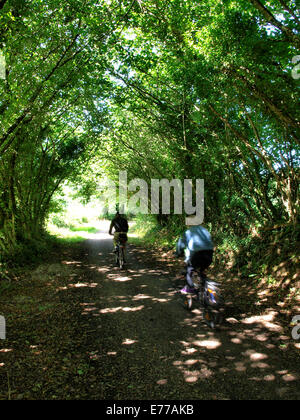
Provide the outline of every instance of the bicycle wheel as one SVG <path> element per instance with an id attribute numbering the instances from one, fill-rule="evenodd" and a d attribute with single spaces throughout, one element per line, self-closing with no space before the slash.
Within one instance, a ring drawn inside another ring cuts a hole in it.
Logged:
<path id="1" fill-rule="evenodd" d="M 213 317 L 211 312 L 208 308 L 204 308 L 203 311 L 203 318 L 205 322 L 209 327 L 213 329 L 214 327 L 215 326 Z"/>
<path id="2" fill-rule="evenodd" d="M 181 298 L 183 307 L 188 310 L 191 310 L 192 308 L 193 300 L 191 295 L 183 294 L 181 294 Z"/>
<path id="3" fill-rule="evenodd" d="M 124 267 L 124 249 L 123 247 L 119 247 L 119 265 L 120 269 L 123 269 Z"/>
<path id="4" fill-rule="evenodd" d="M 219 311 L 215 310 L 210 309 L 212 308 L 206 307 L 205 307 L 203 311 L 203 317 L 205 322 L 210 328 L 214 329 L 218 327 L 222 322 L 222 315 Z"/>
<path id="5" fill-rule="evenodd" d="M 115 261 L 116 265 L 120 266 L 119 265 L 119 255 L 120 251 L 119 246 L 117 246 L 115 252 Z"/>

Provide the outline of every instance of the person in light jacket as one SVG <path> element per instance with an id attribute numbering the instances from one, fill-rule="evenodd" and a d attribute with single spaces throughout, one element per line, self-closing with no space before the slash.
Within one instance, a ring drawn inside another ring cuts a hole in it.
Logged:
<path id="1" fill-rule="evenodd" d="M 188 286 L 186 289 L 187 292 L 192 292 L 195 286 L 192 279 L 194 270 L 200 271 L 203 280 L 205 276 L 205 271 L 211 264 L 213 259 L 214 247 L 211 236 L 207 229 L 200 225 L 192 226 L 187 229 L 177 243 L 176 250 L 176 255 L 179 257 L 185 254 L 186 270 L 186 278 Z"/>

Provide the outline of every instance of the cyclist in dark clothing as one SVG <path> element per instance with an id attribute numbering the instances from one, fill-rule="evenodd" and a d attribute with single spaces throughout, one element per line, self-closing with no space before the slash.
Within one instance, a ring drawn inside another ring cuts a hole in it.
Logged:
<path id="1" fill-rule="evenodd" d="M 127 242 L 128 238 L 127 237 L 127 233 L 129 229 L 128 223 L 125 217 L 119 214 L 121 213 L 117 212 L 114 218 L 111 222 L 109 230 L 109 235 L 113 235 L 112 231 L 114 228 L 114 246 L 116 247 L 119 238 L 122 237 L 123 242 Z"/>

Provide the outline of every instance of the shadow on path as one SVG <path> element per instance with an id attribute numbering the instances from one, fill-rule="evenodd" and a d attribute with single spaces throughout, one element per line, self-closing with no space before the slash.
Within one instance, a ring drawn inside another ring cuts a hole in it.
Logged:
<path id="1" fill-rule="evenodd" d="M 272 311 L 262 316 L 240 316 L 239 320 L 229 317 L 220 331 L 212 331 L 206 326 L 198 309 L 188 312 L 182 307 L 174 288 L 179 285 L 173 263 L 144 249 L 129 245 L 127 268 L 122 271 L 113 264 L 112 239 L 107 234 L 107 226 L 78 247 L 63 252 L 42 277 L 40 271 L 26 283 L 22 284 L 22 291 L 12 297 L 12 302 L 1 305 L 7 316 L 10 333 L 7 341 L 0 343 L 0 397 L 15 399 L 133 399 L 137 400 L 192 399 L 300 399 L 299 374 L 299 356 L 292 346 L 292 339 L 284 334 Z"/>
<path id="2" fill-rule="evenodd" d="M 83 282 L 81 287 L 65 289 L 64 293 L 80 295 L 82 310 L 81 314 L 96 333 L 89 336 L 87 345 L 90 357 L 100 376 L 102 398 L 139 399 L 159 399 L 163 398 L 192 399 L 265 399 L 283 398 L 292 399 L 299 399 L 299 359 L 287 344 L 292 340 L 283 334 L 280 326 L 273 321 L 275 316 L 272 312 L 262 317 L 245 317 L 238 321 L 230 317 L 220 331 L 212 331 L 204 324 L 200 311 L 196 309 L 189 313 L 182 308 L 175 292 L 174 271 L 164 263 L 163 258 L 157 259 L 146 250 L 129 246 L 128 255 L 128 267 L 123 272 L 113 266 L 112 242 L 104 235 L 98 240 L 90 240 L 86 242 L 79 259 Z"/>

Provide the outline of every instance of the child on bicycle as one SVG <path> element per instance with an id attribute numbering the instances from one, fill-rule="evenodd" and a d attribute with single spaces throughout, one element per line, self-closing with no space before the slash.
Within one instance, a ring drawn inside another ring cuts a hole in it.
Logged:
<path id="1" fill-rule="evenodd" d="M 194 292 L 195 288 L 192 278 L 195 270 L 199 271 L 203 281 L 205 277 L 204 271 L 211 265 L 213 257 L 214 247 L 210 234 L 207 229 L 199 225 L 195 226 L 189 226 L 177 243 L 176 250 L 176 254 L 178 257 L 185 253 L 186 275 L 187 286 L 183 292 L 190 293 Z"/>

